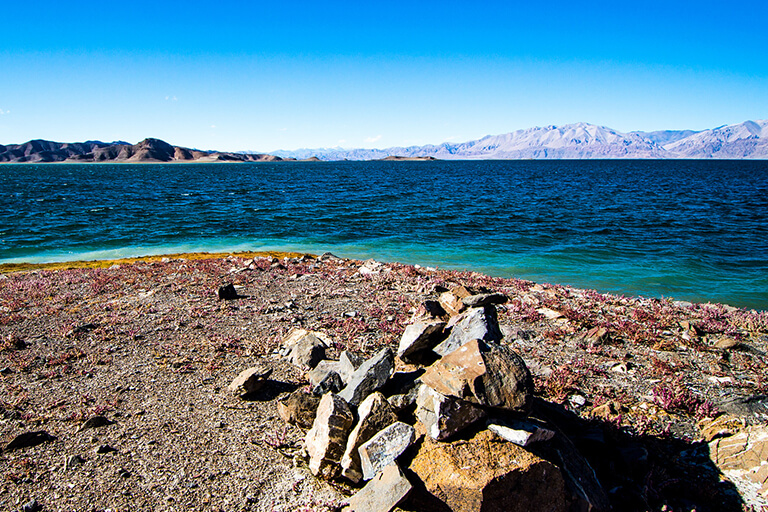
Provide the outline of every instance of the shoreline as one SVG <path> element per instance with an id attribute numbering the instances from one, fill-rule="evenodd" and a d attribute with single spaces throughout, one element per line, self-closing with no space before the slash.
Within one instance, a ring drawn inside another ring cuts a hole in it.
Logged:
<path id="1" fill-rule="evenodd" d="M 318 255 L 310 252 L 294 251 L 249 251 L 201 251 L 155 254 L 128 257 L 85 260 L 55 261 L 40 263 L 0 263 L 0 275 L 18 272 L 25 272 L 37 270 L 56 270 L 102 268 L 108 268 L 113 265 L 132 264 L 146 262 L 160 262 L 164 260 L 178 259 L 199 260 L 231 257 L 242 258 L 256 258 L 265 257 L 282 259 L 287 258 L 299 258 L 303 256 L 318 259 Z M 764 310 L 754 308 L 734 306 L 724 302 L 679 300 L 672 297 L 655 297 L 644 295 L 628 295 L 599 291 L 594 288 L 557 283 L 543 282 L 526 278 L 494 276 L 485 272 L 466 269 L 458 269 L 442 268 L 441 270 L 449 272 L 466 272 L 479 274 L 496 279 L 511 279 L 528 281 L 542 285 L 562 287 L 581 292 L 593 292 L 618 298 L 623 297 L 639 300 L 655 300 L 670 301 L 675 304 L 692 305 L 706 305 L 719 306 L 732 310 L 739 310 L 761 314 L 768 314 L 768 309 Z M 362 264 L 366 260 L 355 258 L 342 258 Z M 412 264 L 393 261 L 385 264 L 412 265 Z M 418 268 L 433 268 L 419 265 L 414 265 Z"/>

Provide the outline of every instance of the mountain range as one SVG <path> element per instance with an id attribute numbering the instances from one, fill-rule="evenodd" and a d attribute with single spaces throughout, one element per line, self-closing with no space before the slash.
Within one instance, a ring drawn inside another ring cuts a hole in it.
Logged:
<path id="1" fill-rule="evenodd" d="M 768 120 L 759 120 L 700 131 L 687 130 L 643 132 L 637 131 L 625 133 L 606 127 L 581 122 L 567 125 L 538 127 L 497 135 L 490 135 L 470 142 L 377 149 L 354 149 L 334 148 L 281 150 L 270 153 L 205 151 L 170 145 L 162 140 L 149 138 L 135 144 L 120 141 L 108 143 L 97 141 L 78 143 L 63 143 L 40 140 L 34 140 L 21 144 L 0 146 L 0 162 L 27 163 L 70 162 L 242 162 L 296 160 L 357 160 L 506 159 L 768 159 Z"/>
<path id="2" fill-rule="evenodd" d="M 107 143 L 96 141 L 89 141 L 81 143 L 63 143 L 41 140 L 34 140 L 21 144 L 0 146 L 0 162 L 14 163 L 89 162 L 215 162 L 278 161 L 283 159 L 279 156 L 250 153 L 238 153 L 211 151 L 204 151 L 176 146 L 155 138 L 148 138 L 134 145 L 122 141 Z"/>
<path id="3" fill-rule="evenodd" d="M 555 126 L 536 127 L 500 135 L 491 135 L 470 142 L 378 149 L 345 149 L 339 148 L 305 149 L 290 151 L 275 151 L 271 153 L 284 158 L 306 159 L 312 156 L 322 160 L 374 160 L 392 156 L 413 158 L 418 157 L 432 157 L 438 159 L 612 159 L 620 158 L 639 159 L 691 158 L 696 159 L 768 159 L 768 120 L 753 121 L 701 131 L 684 130 L 676 131 L 634 132 L 624 133 L 607 127 L 584 123 Z"/>

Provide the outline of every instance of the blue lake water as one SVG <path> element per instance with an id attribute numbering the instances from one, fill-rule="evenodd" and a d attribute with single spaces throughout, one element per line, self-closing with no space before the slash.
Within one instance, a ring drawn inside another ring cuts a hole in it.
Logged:
<path id="1" fill-rule="evenodd" d="M 188 251 L 291 250 L 412 263 L 591 288 L 612 293 L 727 303 L 743 307 L 768 310 L 768 161 L 618 161 L 487 161 L 294 163 L 135 165 L 0 165 L 0 263 L 56 261 L 121 257 Z"/>

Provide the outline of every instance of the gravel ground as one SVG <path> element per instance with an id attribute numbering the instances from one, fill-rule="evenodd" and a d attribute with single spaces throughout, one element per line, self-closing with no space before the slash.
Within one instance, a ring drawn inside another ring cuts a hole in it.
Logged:
<path id="1" fill-rule="evenodd" d="M 0 438 L 5 449 L 0 454 L 0 509 L 19 510 L 34 498 L 44 510 L 110 511 L 137 510 L 335 510 L 353 489 L 342 484 L 316 481 L 308 471 L 302 453 L 302 430 L 281 423 L 275 401 L 307 383 L 301 370 L 277 358 L 275 352 L 290 329 L 300 327 L 325 332 L 332 340 L 331 359 L 345 348 L 368 356 L 383 345 L 395 346 L 417 305 L 456 285 L 505 293 L 510 300 L 498 309 L 505 340 L 521 354 L 534 375 L 538 397 L 623 438 L 645 440 L 647 448 L 671 439 L 685 448 L 698 447 L 699 423 L 724 411 L 744 413 L 744 404 L 768 393 L 768 315 L 721 305 L 676 303 L 666 300 L 619 297 L 559 286 L 397 264 L 367 265 L 373 273 L 360 273 L 363 262 L 311 256 L 278 258 L 239 254 L 151 258 L 75 268 L 35 269 L 0 273 Z M 650 474 L 657 482 L 635 482 L 642 501 L 635 509 L 659 509 L 674 498 L 657 479 L 696 481 L 660 454 Z M 258 362 L 275 368 L 267 387 L 251 400 L 230 396 L 226 386 L 240 371 Z M 6 444 L 20 433 L 40 430 L 56 438 L 34 446 L 9 451 Z M 239 289 L 237 300 L 218 300 L 217 288 L 231 282 Z M 87 419 L 105 417 L 112 423 L 90 428 Z M 607 491 L 622 475 L 612 475 L 602 482 Z M 762 421 L 759 410 L 750 410 L 750 421 Z"/>

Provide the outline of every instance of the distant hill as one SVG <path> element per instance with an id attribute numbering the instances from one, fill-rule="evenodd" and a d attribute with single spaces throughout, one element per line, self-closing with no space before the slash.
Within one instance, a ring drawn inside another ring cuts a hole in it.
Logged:
<path id="1" fill-rule="evenodd" d="M 717 158 L 755 159 L 768 159 L 768 121 L 754 121 L 697 132 L 688 130 L 622 133 L 607 127 L 584 123 L 578 123 L 561 126 L 536 127 L 500 135 L 491 135 L 470 142 L 378 149 L 345 149 L 339 148 L 301 149 L 293 151 L 280 150 L 271 153 L 284 158 L 306 159 L 312 157 L 324 160 L 377 160 L 389 157 L 418 158 L 431 157 L 438 159 L 649 159 L 684 158 L 708 159 Z"/>
<path id="2" fill-rule="evenodd" d="M 159 139 L 148 138 L 134 145 L 123 142 L 106 143 L 97 141 L 90 141 L 82 143 L 63 143 L 41 140 L 34 140 L 21 144 L 0 146 L 0 162 L 9 163 L 94 162 L 231 162 L 276 161 L 284 160 L 276 156 L 265 154 L 252 154 L 197 150 L 171 145 Z"/>

